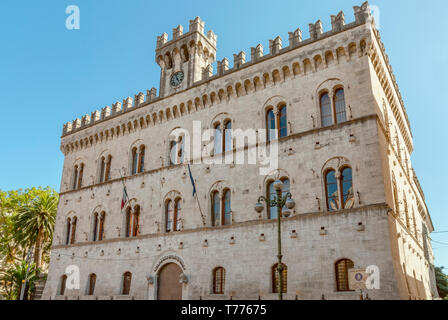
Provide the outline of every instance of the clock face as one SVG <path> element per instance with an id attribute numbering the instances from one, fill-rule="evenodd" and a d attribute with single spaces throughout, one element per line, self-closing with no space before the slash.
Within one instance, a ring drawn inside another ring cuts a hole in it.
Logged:
<path id="1" fill-rule="evenodd" d="M 178 87 L 182 82 L 184 78 L 184 73 L 183 71 L 179 71 L 175 73 L 171 76 L 170 83 L 170 85 L 173 87 Z"/>

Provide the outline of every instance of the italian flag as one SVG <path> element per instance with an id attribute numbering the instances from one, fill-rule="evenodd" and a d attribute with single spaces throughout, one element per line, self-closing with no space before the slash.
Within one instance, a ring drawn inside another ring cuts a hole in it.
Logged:
<path id="1" fill-rule="evenodd" d="M 128 196 L 125 185 L 123 188 L 123 194 L 121 204 L 121 209 L 122 211 L 128 201 L 129 200 Z"/>

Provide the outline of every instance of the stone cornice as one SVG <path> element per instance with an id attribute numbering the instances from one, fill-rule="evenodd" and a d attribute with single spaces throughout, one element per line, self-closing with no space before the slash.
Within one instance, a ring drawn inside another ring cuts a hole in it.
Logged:
<path id="1" fill-rule="evenodd" d="M 141 235 L 136 237 L 107 239 L 100 241 L 93 242 L 91 241 L 82 242 L 69 245 L 56 245 L 52 246 L 52 250 L 57 249 L 67 249 L 76 247 L 95 246 L 111 243 L 124 242 L 131 242 L 146 239 L 171 237 L 194 233 L 213 232 L 217 232 L 225 230 L 231 230 L 237 228 L 244 228 L 259 225 L 276 224 L 278 220 L 272 219 L 260 219 L 256 220 L 253 220 L 241 222 L 235 222 L 230 225 L 211 227 L 202 227 L 167 233 L 157 233 Z M 381 210 L 385 210 L 385 215 L 387 215 L 387 209 L 389 209 L 388 205 L 384 203 L 377 204 L 374 204 L 348 209 L 330 212 L 314 212 L 294 215 L 288 218 L 283 218 L 282 220 L 285 224 L 289 221 L 294 221 L 312 219 L 337 215 L 343 215 L 358 212 L 363 212 L 376 209 Z"/>

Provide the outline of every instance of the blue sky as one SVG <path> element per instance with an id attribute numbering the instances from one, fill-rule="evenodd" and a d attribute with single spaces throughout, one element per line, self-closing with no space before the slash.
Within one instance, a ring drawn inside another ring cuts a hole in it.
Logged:
<path id="1" fill-rule="evenodd" d="M 154 54 L 157 35 L 167 32 L 171 38 L 172 29 L 181 23 L 187 31 L 189 20 L 199 15 L 206 23 L 206 30 L 212 29 L 218 36 L 218 60 L 243 50 L 250 56 L 250 47 L 260 43 L 268 49 L 268 41 L 280 35 L 287 45 L 288 32 L 300 27 L 308 39 L 308 24 L 321 18 L 325 30 L 331 29 L 330 16 L 344 10 L 347 23 L 354 20 L 352 6 L 362 4 L 362 0 L 278 1 L 246 0 L 211 1 L 99 0 L 44 1 L 2 0 L 0 4 L 0 96 L 1 124 L 0 189 L 5 190 L 48 185 L 59 190 L 63 159 L 59 147 L 62 124 L 153 86 L 158 88 L 159 68 L 155 62 Z M 413 0 L 369 1 L 380 9 L 380 31 L 403 97 L 411 123 L 415 147 L 412 161 L 426 196 L 426 201 L 437 231 L 448 231 L 447 213 L 443 205 L 447 189 L 444 184 L 448 179 L 444 161 L 448 157 L 447 146 L 446 120 L 448 116 L 444 94 L 448 84 L 445 76 L 448 70 L 447 57 L 448 1 L 443 0 L 421 1 Z M 448 267 L 448 233 L 432 234 L 434 250 L 436 255 L 436 264 Z M 73 3 L 81 9 L 81 30 L 67 30 L 65 8 Z"/>

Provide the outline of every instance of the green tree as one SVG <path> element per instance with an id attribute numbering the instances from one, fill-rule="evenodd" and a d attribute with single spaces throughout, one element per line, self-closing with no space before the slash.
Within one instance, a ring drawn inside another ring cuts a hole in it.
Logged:
<path id="1" fill-rule="evenodd" d="M 34 262 L 38 271 L 41 268 L 43 251 L 44 247 L 48 247 L 48 244 L 51 243 L 53 237 L 53 233 L 59 197 L 57 193 L 47 187 L 46 189 L 39 189 L 36 197 L 32 198 L 20 205 L 17 214 L 13 216 L 14 233 L 13 236 L 16 241 L 23 247 L 29 249 L 34 248 Z"/>
<path id="2" fill-rule="evenodd" d="M 439 296 L 443 299 L 448 300 L 448 277 L 443 271 L 444 267 L 436 267 L 435 269 L 436 283 Z"/>
<path id="3" fill-rule="evenodd" d="M 29 266 L 25 261 L 21 261 L 11 266 L 7 269 L 0 272 L 0 281 L 3 285 L 4 291 L 3 296 L 8 300 L 19 300 L 22 288 L 22 284 L 25 279 L 28 270 L 27 285 L 25 289 L 25 293 L 24 298 L 29 299 L 28 294 L 34 290 L 35 283 L 38 279 L 37 274 L 37 270 L 35 264 Z"/>

